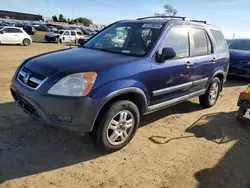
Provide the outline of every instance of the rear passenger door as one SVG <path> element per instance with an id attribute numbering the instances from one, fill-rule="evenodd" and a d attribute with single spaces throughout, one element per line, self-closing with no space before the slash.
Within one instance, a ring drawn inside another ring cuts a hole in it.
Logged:
<path id="1" fill-rule="evenodd" d="M 214 52 L 212 43 L 210 38 L 207 32 L 204 28 L 200 27 L 191 27 L 191 44 L 192 42 L 191 48 L 192 46 L 191 55 L 194 57 L 193 72 L 194 70 L 192 80 L 194 84 L 193 85 L 192 92 L 202 90 L 206 88 L 207 84 L 211 77 L 211 74 L 215 68 L 216 58 Z"/>

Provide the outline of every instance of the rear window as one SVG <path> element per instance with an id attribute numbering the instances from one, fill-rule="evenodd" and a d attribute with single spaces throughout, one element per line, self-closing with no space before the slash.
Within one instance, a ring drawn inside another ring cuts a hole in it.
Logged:
<path id="1" fill-rule="evenodd" d="M 218 30 L 210 29 L 210 31 L 216 41 L 217 47 L 216 51 L 219 52 L 223 52 L 227 50 L 228 48 L 227 42 L 226 41 L 222 33 Z"/>

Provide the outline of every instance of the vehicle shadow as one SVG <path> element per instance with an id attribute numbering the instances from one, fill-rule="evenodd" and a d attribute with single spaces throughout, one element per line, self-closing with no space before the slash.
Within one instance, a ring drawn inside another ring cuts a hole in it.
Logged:
<path id="1" fill-rule="evenodd" d="M 189 127 L 186 130 L 187 133 L 192 133 L 185 136 L 177 137 L 166 140 L 166 137 L 154 136 L 148 138 L 153 142 L 157 144 L 166 144 L 174 140 L 185 140 L 191 137 L 203 138 L 216 144 L 221 145 L 225 144 L 229 142 L 235 142 L 235 143 L 218 162 L 215 167 L 204 169 L 194 174 L 194 175 L 198 182 L 197 188 L 213 188 L 217 187 L 222 188 L 250 188 L 250 122 L 250 118 L 248 119 L 246 118 L 239 122 L 236 117 L 237 112 L 230 112 L 228 113 L 221 112 L 217 113 L 207 114 L 201 117 Z"/>
<path id="2" fill-rule="evenodd" d="M 185 102 L 169 107 L 153 113 L 147 115 L 143 117 L 142 116 L 140 127 L 146 126 L 147 125 L 156 121 L 172 114 L 177 114 L 193 112 L 203 110 L 201 109 L 205 109 L 198 103 L 196 103 L 189 101 L 185 101 Z"/>
<path id="3" fill-rule="evenodd" d="M 73 132 L 69 132 L 59 129 L 46 127 L 34 121 L 27 115 L 23 113 L 21 109 L 18 108 L 14 102 L 9 102 L 11 103 L 0 104 L 0 179 L 0 183 L 13 179 L 48 171 L 80 163 L 103 156 L 104 154 L 99 152 L 94 146 L 91 141 L 88 134 L 83 136 Z M 142 118 L 142 126 L 144 126 L 170 114 L 177 113 L 183 113 L 202 109 L 199 105 L 188 101 L 181 104 L 155 113 Z"/>
<path id="4" fill-rule="evenodd" d="M 0 184 L 8 180 L 35 174 L 75 164 L 80 163 L 102 156 L 93 145 L 88 135 L 84 136 L 75 133 L 53 128 L 47 128 L 40 124 L 32 120 L 29 116 L 24 114 L 12 101 L 11 103 L 0 104 L 0 179 Z"/>
<path id="5" fill-rule="evenodd" d="M 200 188 L 220 187 L 221 188 L 234 188 L 238 187 L 243 188 L 250 188 L 250 128 L 250 119 L 245 119 L 238 123 L 236 116 L 237 112 L 224 113 L 222 112 L 215 114 L 210 114 L 203 117 L 189 128 L 188 127 L 187 132 L 193 133 L 197 137 L 202 137 L 217 144 L 224 144 L 229 142 L 234 141 L 235 143 L 218 162 L 217 165 L 212 168 L 207 168 L 195 173 L 195 177 L 199 183 L 197 187 Z"/>
<path id="6" fill-rule="evenodd" d="M 225 87 L 230 87 L 243 86 L 247 86 L 249 83 L 250 82 L 245 79 L 240 77 L 232 76 L 231 75 L 227 77 L 227 80 L 224 86 Z"/>

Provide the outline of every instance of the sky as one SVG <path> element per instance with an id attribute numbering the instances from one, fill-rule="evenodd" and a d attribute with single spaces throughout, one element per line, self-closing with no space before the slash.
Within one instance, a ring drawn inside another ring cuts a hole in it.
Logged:
<path id="1" fill-rule="evenodd" d="M 178 9 L 178 15 L 187 17 L 191 19 L 207 20 L 209 23 L 214 24 L 222 30 L 226 38 L 232 38 L 234 32 L 236 38 L 250 37 L 250 0 L 125 0 L 121 1 L 117 0 L 8 0 L 0 3 L 0 9 L 3 10 L 15 11 L 42 15 L 45 17 L 50 17 L 54 15 L 58 15 L 61 13 L 67 18 L 85 17 L 90 18 L 97 24 L 106 24 L 106 25 L 119 20 L 130 19 L 134 19 L 145 16 L 151 16 L 157 13 L 164 13 L 163 5 L 167 3 Z"/>

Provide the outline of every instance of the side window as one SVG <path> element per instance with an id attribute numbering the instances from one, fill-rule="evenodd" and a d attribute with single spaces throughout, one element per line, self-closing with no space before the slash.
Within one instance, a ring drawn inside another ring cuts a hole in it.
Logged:
<path id="1" fill-rule="evenodd" d="M 224 37 L 222 33 L 218 30 L 210 29 L 210 31 L 212 34 L 216 42 L 217 46 L 216 50 L 219 52 L 223 52 L 227 50 L 228 46 Z"/>
<path id="2" fill-rule="evenodd" d="M 205 30 L 203 29 L 199 29 L 191 28 L 192 32 L 194 41 L 194 56 L 200 56 L 207 55 L 212 53 L 212 45 L 210 40 Z"/>
<path id="3" fill-rule="evenodd" d="M 14 33 L 24 33 L 19 29 L 13 28 Z"/>
<path id="4" fill-rule="evenodd" d="M 13 33 L 13 32 L 12 28 L 6 28 L 2 31 L 5 33 Z"/>
<path id="5" fill-rule="evenodd" d="M 82 34 L 83 36 L 82 32 L 77 32 L 77 35 L 81 36 Z"/>
<path id="6" fill-rule="evenodd" d="M 76 35 L 75 31 L 71 31 L 71 36 L 76 36 Z"/>
<path id="7" fill-rule="evenodd" d="M 69 36 L 70 35 L 69 31 L 65 31 L 63 35 L 65 36 Z"/>
<path id="8" fill-rule="evenodd" d="M 162 43 L 159 51 L 160 55 L 162 53 L 162 49 L 166 47 L 170 47 L 174 49 L 176 53 L 176 57 L 179 58 L 189 57 L 190 56 L 190 52 L 189 35 L 189 29 L 186 27 L 173 27 Z"/>

